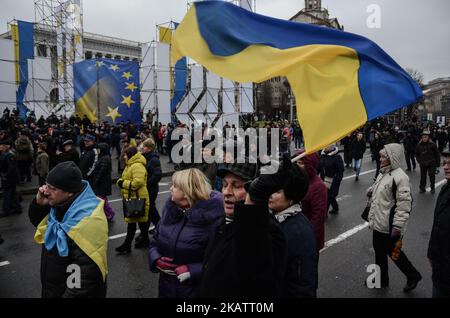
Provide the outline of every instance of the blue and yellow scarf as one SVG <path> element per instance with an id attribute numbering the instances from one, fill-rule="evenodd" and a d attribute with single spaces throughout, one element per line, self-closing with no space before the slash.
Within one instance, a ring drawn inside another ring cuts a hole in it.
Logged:
<path id="1" fill-rule="evenodd" d="M 107 221 L 103 209 L 104 201 L 96 197 L 88 182 L 83 180 L 85 187 L 81 194 L 76 198 L 67 211 L 64 216 L 62 222 L 57 221 L 54 208 L 52 208 L 48 216 L 39 224 L 34 238 L 37 243 L 43 244 L 47 250 L 50 250 L 56 245 L 58 252 L 61 257 L 67 257 L 69 252 L 68 248 L 67 235 L 94 261 L 102 272 L 103 280 L 106 280 L 107 270 L 107 259 L 108 227 Z"/>

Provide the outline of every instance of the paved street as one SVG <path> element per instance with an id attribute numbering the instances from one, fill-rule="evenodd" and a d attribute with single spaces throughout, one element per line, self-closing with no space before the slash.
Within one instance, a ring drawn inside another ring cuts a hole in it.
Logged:
<path id="1" fill-rule="evenodd" d="M 385 290 L 369 290 L 363 284 L 367 276 L 366 266 L 374 262 L 374 253 L 372 247 L 372 232 L 364 225 L 360 215 L 365 205 L 365 191 L 371 185 L 375 170 L 375 163 L 371 161 L 367 150 L 364 160 L 360 181 L 355 183 L 352 169 L 346 168 L 339 195 L 340 213 L 336 216 L 330 215 L 326 223 L 326 249 L 320 253 L 318 297 L 388 297 L 392 298 L 415 297 L 431 297 L 431 272 L 426 255 L 435 201 L 444 182 L 442 167 L 436 179 L 437 185 L 437 194 L 419 194 L 418 184 L 420 175 L 419 170 L 408 172 L 412 184 L 414 203 L 407 233 L 404 239 L 404 250 L 412 262 L 422 274 L 424 278 L 415 291 L 405 295 L 402 290 L 406 280 L 392 262 L 390 262 L 390 288 Z M 5 240 L 4 244 L 0 246 L 0 297 L 40 297 L 39 271 L 41 247 L 33 242 L 34 229 L 25 213 L 0 219 L 0 232 Z M 158 275 L 148 271 L 147 250 L 133 249 L 131 255 L 117 255 L 113 250 L 123 242 L 126 225 L 121 214 L 121 200 L 117 187 L 113 186 L 113 195 L 109 196 L 116 213 L 115 219 L 110 225 L 108 256 L 109 267 L 108 286 L 108 297 L 157 297 Z M 160 191 L 157 201 L 158 210 L 162 212 L 163 203 L 169 198 L 170 177 L 166 177 L 161 180 Z M 25 195 L 22 204 L 25 212 L 29 203 L 34 195 Z"/>

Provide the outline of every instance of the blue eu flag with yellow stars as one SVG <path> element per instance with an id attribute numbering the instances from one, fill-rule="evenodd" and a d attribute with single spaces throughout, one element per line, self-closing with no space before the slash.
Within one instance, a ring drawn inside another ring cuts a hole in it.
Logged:
<path id="1" fill-rule="evenodd" d="M 84 61 L 74 64 L 74 90 L 75 112 L 82 118 L 86 115 L 92 122 L 103 121 L 107 121 L 116 124 L 122 122 L 127 123 L 140 124 L 142 120 L 140 105 L 139 70 L 139 66 L 138 62 L 117 60 L 101 58 L 97 58 Z"/>

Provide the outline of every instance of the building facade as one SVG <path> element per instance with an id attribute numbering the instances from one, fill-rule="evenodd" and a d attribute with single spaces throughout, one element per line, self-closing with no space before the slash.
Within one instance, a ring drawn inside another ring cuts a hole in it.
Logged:
<path id="1" fill-rule="evenodd" d="M 445 116 L 446 118 L 450 118 L 450 76 L 445 78 L 438 78 L 429 82 L 424 88 L 425 93 L 424 100 L 425 112 L 433 114 L 433 120 L 437 116 Z"/>
<path id="2" fill-rule="evenodd" d="M 34 53 L 35 59 L 31 62 L 33 66 L 29 73 L 29 82 L 24 101 L 28 108 L 45 117 L 52 111 L 60 111 L 61 93 L 64 89 L 58 82 L 58 67 L 57 44 L 57 37 L 55 31 L 43 24 L 34 24 Z M 83 32 L 83 51 L 81 55 L 86 59 L 99 58 L 105 58 L 129 61 L 127 60 L 141 61 L 142 49 L 143 44 L 138 42 L 86 32 Z M 15 105 L 15 94 L 9 91 L 15 90 L 15 86 L 4 84 L 0 87 L 3 97 L 0 109 Z M 0 35 L 4 43 L 13 41 L 11 31 Z M 11 60 L 4 63 L 13 63 L 14 58 L 10 58 Z M 12 82 L 14 75 L 10 74 Z M 3 64 L 2 71 L 6 70 Z"/>
<path id="3" fill-rule="evenodd" d="M 129 60 L 137 61 L 141 60 L 142 43 L 108 36 L 85 32 L 83 34 L 83 55 L 86 59 L 97 58 L 106 58 L 122 60 Z M 52 77 L 56 77 L 57 67 L 56 69 L 57 61 L 56 34 L 49 30 L 43 25 L 35 24 L 35 56 L 42 57 L 51 58 L 52 62 Z M 7 32 L 0 35 L 0 39 L 12 40 L 11 32 Z"/>

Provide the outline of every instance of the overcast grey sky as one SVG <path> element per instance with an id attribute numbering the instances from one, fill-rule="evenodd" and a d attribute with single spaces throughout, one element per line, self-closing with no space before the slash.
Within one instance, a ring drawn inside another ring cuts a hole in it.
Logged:
<path id="1" fill-rule="evenodd" d="M 337 17 L 340 23 L 344 25 L 346 31 L 366 36 L 377 43 L 403 67 L 415 68 L 423 73 L 426 81 L 441 77 L 450 77 L 450 1 L 444 0 L 322 0 L 322 6 L 328 9 L 331 17 Z M 144 42 L 148 42 L 154 39 L 156 34 L 156 24 L 160 24 L 170 21 L 180 21 L 188 9 L 186 0 L 83 0 L 84 31 Z M 7 22 L 15 18 L 34 22 L 34 0 L 0 0 L 0 33 L 7 31 Z M 304 0 L 256 0 L 256 13 L 284 19 L 288 19 L 304 7 Z M 380 7 L 381 28 L 369 28 L 366 22 L 371 13 L 366 12 L 370 4 L 376 4 Z"/>

